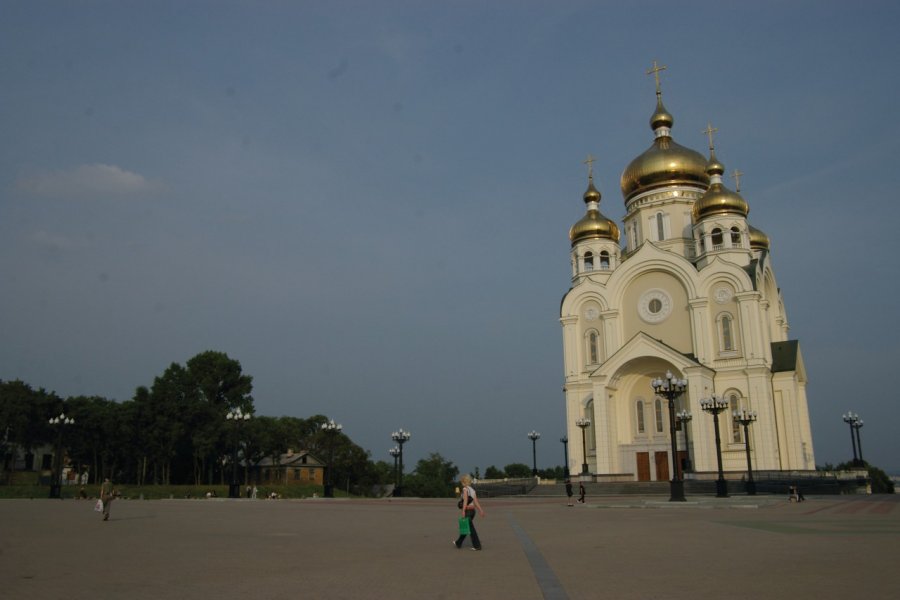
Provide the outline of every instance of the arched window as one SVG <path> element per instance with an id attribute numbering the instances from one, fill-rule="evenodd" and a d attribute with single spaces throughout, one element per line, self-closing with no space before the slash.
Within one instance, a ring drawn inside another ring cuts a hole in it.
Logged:
<path id="1" fill-rule="evenodd" d="M 609 252 L 604 250 L 600 252 L 600 268 L 607 271 L 610 267 L 610 257 Z"/>
<path id="2" fill-rule="evenodd" d="M 741 247 L 741 233 L 739 229 L 735 226 L 731 228 L 731 243 L 732 247 Z"/>
<path id="3" fill-rule="evenodd" d="M 588 346 L 589 364 L 594 365 L 599 364 L 599 337 L 596 331 L 591 331 L 588 336 Z"/>
<path id="4" fill-rule="evenodd" d="M 721 229 L 717 227 L 712 230 L 711 235 L 711 240 L 714 250 L 721 249 L 723 245 L 723 233 Z"/>
<path id="5" fill-rule="evenodd" d="M 641 434 L 645 433 L 644 401 L 639 399 L 636 404 L 637 430 L 638 433 Z"/>
<path id="6" fill-rule="evenodd" d="M 721 321 L 722 351 L 728 352 L 734 350 L 733 325 L 731 316 L 726 314 L 721 317 Z"/>
<path id="7" fill-rule="evenodd" d="M 728 413 L 733 413 L 733 411 L 740 411 L 742 408 L 741 398 L 735 393 L 733 393 L 728 395 L 729 401 Z M 743 443 L 743 433 L 741 425 L 732 419 L 732 443 Z"/>
<path id="8" fill-rule="evenodd" d="M 584 265 L 585 271 L 592 271 L 594 266 L 594 257 L 592 252 L 589 251 L 584 254 Z"/>
<path id="9" fill-rule="evenodd" d="M 663 415 L 661 399 L 657 398 L 654 403 L 656 428 L 657 433 L 663 433 Z"/>
<path id="10" fill-rule="evenodd" d="M 664 215 L 661 212 L 656 214 L 657 240 L 661 241 L 665 239 Z"/>

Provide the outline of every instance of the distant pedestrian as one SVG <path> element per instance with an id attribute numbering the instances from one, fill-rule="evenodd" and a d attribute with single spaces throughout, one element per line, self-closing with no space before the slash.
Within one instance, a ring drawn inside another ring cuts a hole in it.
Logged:
<path id="1" fill-rule="evenodd" d="M 462 512 L 462 517 L 468 519 L 472 544 L 472 549 L 479 551 L 482 549 L 481 543 L 474 525 L 474 519 L 477 511 L 483 518 L 486 515 L 477 498 L 477 495 L 473 487 L 471 487 L 472 480 L 470 475 L 464 474 L 460 479 L 462 491 L 461 503 L 458 505 Z M 456 548 L 460 549 L 467 535 L 461 533 L 457 540 L 453 542 Z"/>
<path id="2" fill-rule="evenodd" d="M 116 496 L 116 492 L 109 478 L 106 478 L 101 486 L 100 493 L 100 499 L 103 504 L 102 512 L 104 522 L 109 520 L 111 505 Z"/>
<path id="3" fill-rule="evenodd" d="M 256 485 L 255 484 L 252 488 L 251 495 L 251 499 L 257 499 L 258 494 L 258 490 Z"/>
<path id="4" fill-rule="evenodd" d="M 245 489 L 246 498 L 250 500 L 251 496 L 252 491 L 250 486 L 248 484 Z"/>
<path id="5" fill-rule="evenodd" d="M 582 482 L 580 482 L 579 485 L 579 497 L 578 501 L 581 503 L 585 503 L 585 497 L 586 491 L 584 486 Z"/>
<path id="6" fill-rule="evenodd" d="M 789 486 L 789 502 L 799 502 L 799 498 L 798 494 L 797 487 L 793 485 Z"/>
<path id="7" fill-rule="evenodd" d="M 795 485 L 795 489 L 797 497 L 797 501 L 800 502 L 805 501 L 805 498 L 799 486 L 800 485 Z"/>
<path id="8" fill-rule="evenodd" d="M 573 506 L 573 489 L 571 481 L 568 479 L 566 479 L 565 484 L 566 493 L 568 500 L 568 506 L 571 507 Z"/>

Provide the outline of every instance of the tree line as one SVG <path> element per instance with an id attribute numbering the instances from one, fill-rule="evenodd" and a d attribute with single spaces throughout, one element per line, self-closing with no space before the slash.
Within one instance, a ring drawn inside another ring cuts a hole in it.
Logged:
<path id="1" fill-rule="evenodd" d="M 223 483 L 230 477 L 233 446 L 240 443 L 239 465 L 245 471 L 264 457 L 276 458 L 290 449 L 306 450 L 326 462 L 334 449 L 333 479 L 336 483 L 350 481 L 358 488 L 391 482 L 392 467 L 383 461 L 371 462 L 369 454 L 342 433 L 326 434 L 320 426 L 328 419 L 320 414 L 308 418 L 256 416 L 252 393 L 252 377 L 244 373 L 239 362 L 218 351 L 205 351 L 182 364 L 173 363 L 149 386 L 137 387 L 133 398 L 121 403 L 98 396 L 62 397 L 41 388 L 35 389 L 23 381 L 0 381 L 0 438 L 5 471 L 14 468 L 17 453 L 31 454 L 44 445 L 56 446 L 62 432 L 65 455 L 78 472 L 87 471 L 91 484 L 108 477 L 122 483 L 175 485 L 184 484 L 205 485 Z M 228 412 L 237 409 L 254 416 L 237 424 L 224 418 Z M 49 419 L 62 413 L 76 422 L 72 425 L 50 424 Z"/>

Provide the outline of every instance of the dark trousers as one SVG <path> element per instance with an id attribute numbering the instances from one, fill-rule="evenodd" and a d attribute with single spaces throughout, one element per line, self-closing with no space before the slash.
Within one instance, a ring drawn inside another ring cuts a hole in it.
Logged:
<path id="1" fill-rule="evenodd" d="M 474 525 L 474 520 L 476 512 L 474 509 L 466 509 L 466 518 L 469 520 L 470 532 L 472 542 L 472 546 L 477 549 L 481 548 L 480 540 Z M 458 549 L 461 547 L 466 537 L 466 534 L 461 534 L 455 543 Z"/>

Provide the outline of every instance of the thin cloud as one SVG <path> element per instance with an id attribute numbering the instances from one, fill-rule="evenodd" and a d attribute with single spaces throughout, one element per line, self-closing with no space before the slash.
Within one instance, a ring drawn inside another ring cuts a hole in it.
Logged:
<path id="1" fill-rule="evenodd" d="M 139 174 L 121 168 L 115 165 L 99 164 L 79 165 L 73 169 L 47 172 L 30 177 L 20 178 L 17 183 L 18 189 L 30 195 L 49 198 L 112 198 L 131 197 L 147 193 L 161 188 L 161 184 L 150 180 Z"/>

